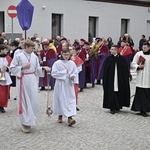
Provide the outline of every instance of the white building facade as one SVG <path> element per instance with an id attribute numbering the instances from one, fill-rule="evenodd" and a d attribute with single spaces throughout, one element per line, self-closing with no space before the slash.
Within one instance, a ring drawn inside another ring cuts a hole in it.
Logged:
<path id="1" fill-rule="evenodd" d="M 31 28 L 27 32 L 27 37 L 32 37 L 34 33 L 38 33 L 39 37 L 48 38 L 55 38 L 56 35 L 64 36 L 68 38 L 73 42 L 76 38 L 78 39 L 83 38 L 87 40 L 91 41 L 93 37 L 106 37 L 104 38 L 112 37 L 114 43 L 117 43 L 120 36 L 126 33 L 130 34 L 135 44 L 135 49 L 138 49 L 138 44 L 142 34 L 146 35 L 147 39 L 150 35 L 150 13 L 148 7 L 130 5 L 122 4 L 111 3 L 77 0 L 29 0 L 34 7 L 34 11 L 32 23 Z M 12 19 L 7 15 L 7 10 L 10 5 L 14 5 L 17 6 L 21 0 L 6 0 L 4 1 L 0 1 L 0 32 L 6 32 L 6 35 L 11 35 L 12 31 Z M 18 21 L 17 17 L 13 19 L 13 30 L 14 34 L 18 35 L 20 34 L 24 37 L 24 32 L 21 28 Z"/>

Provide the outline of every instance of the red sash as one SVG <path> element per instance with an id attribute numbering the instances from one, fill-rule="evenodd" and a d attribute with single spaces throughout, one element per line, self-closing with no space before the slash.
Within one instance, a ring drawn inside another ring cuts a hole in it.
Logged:
<path id="1" fill-rule="evenodd" d="M 19 106 L 19 114 L 22 114 L 23 113 L 22 100 L 22 93 L 23 89 L 22 84 L 22 79 L 24 75 L 27 75 L 34 74 L 34 72 L 31 72 L 27 73 L 22 73 L 21 77 L 17 77 L 19 80 L 20 78 L 20 91 L 19 95 L 20 93 Z"/>

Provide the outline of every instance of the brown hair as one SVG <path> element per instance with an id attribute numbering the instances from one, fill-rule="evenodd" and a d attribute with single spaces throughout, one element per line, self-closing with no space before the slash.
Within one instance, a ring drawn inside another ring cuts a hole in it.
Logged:
<path id="1" fill-rule="evenodd" d="M 0 44 L 0 51 L 6 49 L 7 47 L 8 46 L 2 45 L 4 44 Z"/>
<path id="2" fill-rule="evenodd" d="M 70 50 L 68 49 L 64 49 L 63 48 L 62 53 L 68 53 L 69 52 L 70 54 Z"/>
<path id="3" fill-rule="evenodd" d="M 117 45 L 113 45 L 110 47 L 114 47 L 118 49 L 118 46 Z"/>

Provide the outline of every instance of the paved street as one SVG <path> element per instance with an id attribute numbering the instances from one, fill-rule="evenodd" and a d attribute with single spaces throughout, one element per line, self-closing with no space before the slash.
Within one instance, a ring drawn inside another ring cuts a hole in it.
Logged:
<path id="1" fill-rule="evenodd" d="M 124 108 L 121 112 L 114 115 L 110 114 L 108 110 L 102 108 L 102 101 L 103 91 L 101 85 L 96 85 L 95 88 L 91 88 L 91 85 L 88 85 L 88 88 L 83 91 L 85 92 L 79 93 L 79 106 L 80 110 L 75 118 L 77 123 L 72 127 L 68 127 L 66 123 L 67 117 L 62 124 L 57 123 L 57 117 L 53 116 L 50 118 L 45 114 L 46 106 L 47 92 L 43 91 L 39 93 L 39 111 L 37 115 L 37 120 L 36 125 L 32 128 L 31 133 L 27 134 L 22 132 L 17 113 L 16 101 L 12 100 L 15 95 L 14 88 L 11 89 L 11 98 L 9 102 L 9 106 L 6 110 L 5 114 L 0 113 L 0 150 L 150 150 L 150 117 L 144 117 L 137 115 L 133 112 L 130 111 L 130 108 Z M 133 81 L 131 84 L 131 93 L 134 94 L 135 87 L 135 83 Z M 51 99 L 53 91 L 50 91 Z"/>

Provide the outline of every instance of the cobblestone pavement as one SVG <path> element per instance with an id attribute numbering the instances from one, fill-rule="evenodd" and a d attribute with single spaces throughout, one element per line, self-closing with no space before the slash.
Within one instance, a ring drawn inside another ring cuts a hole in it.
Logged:
<path id="1" fill-rule="evenodd" d="M 88 85 L 88 88 L 84 90 L 84 92 L 79 93 L 79 106 L 80 110 L 77 115 L 74 117 L 77 123 L 72 127 L 68 127 L 66 122 L 68 118 L 65 118 L 62 124 L 57 123 L 57 117 L 53 116 L 49 119 L 45 112 L 46 110 L 46 106 L 47 92 L 42 90 L 39 94 L 39 111 L 37 115 L 37 120 L 36 125 L 32 128 L 31 133 L 27 134 L 22 132 L 17 113 L 16 102 L 12 99 L 15 95 L 14 88 L 11 89 L 11 98 L 9 102 L 9 106 L 6 110 L 5 114 L 0 113 L 0 150 L 64 150 L 150 150 L 150 118 L 137 115 L 128 108 L 124 108 L 121 112 L 114 115 L 110 114 L 108 109 L 102 109 L 102 101 L 103 91 L 101 85 L 96 85 L 95 88 L 91 88 L 91 85 Z M 135 87 L 135 83 L 133 81 L 131 84 L 131 93 L 134 94 Z M 52 98 L 53 91 L 50 91 L 50 97 Z"/>

